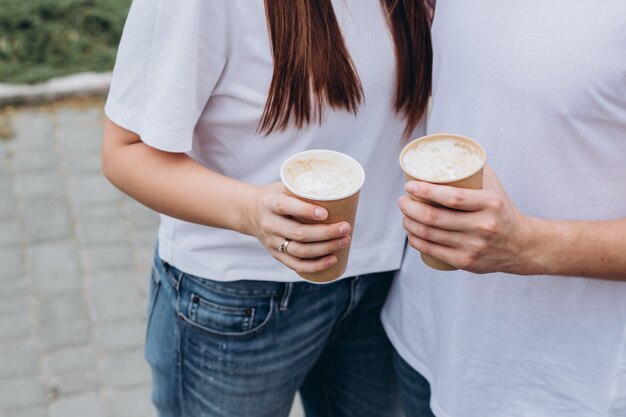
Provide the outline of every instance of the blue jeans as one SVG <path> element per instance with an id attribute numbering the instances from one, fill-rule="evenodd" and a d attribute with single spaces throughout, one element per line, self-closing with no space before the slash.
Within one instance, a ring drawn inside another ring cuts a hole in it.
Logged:
<path id="1" fill-rule="evenodd" d="M 326 285 L 248 281 L 224 282 L 203 279 L 183 273 L 155 257 L 149 300 L 150 304 L 145 356 L 152 369 L 153 383 L 153 401 L 160 417 L 287 417 L 296 391 L 300 390 L 307 417 L 392 417 L 399 414 L 396 379 L 392 361 L 392 348 L 383 330 L 379 316 L 393 276 L 392 272 L 350 278 Z"/>
<path id="2" fill-rule="evenodd" d="M 435 417 L 430 407 L 430 401 L 431 393 L 430 386 L 427 380 L 407 363 L 395 350 L 393 360 L 398 377 L 402 409 L 405 417 Z"/>

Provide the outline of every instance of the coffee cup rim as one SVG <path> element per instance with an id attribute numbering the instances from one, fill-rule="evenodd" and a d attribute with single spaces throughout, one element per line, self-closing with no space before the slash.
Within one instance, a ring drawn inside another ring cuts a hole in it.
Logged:
<path id="1" fill-rule="evenodd" d="M 469 137 L 457 134 L 443 133 L 437 133 L 423 136 L 413 140 L 404 147 L 400 153 L 399 158 L 400 167 L 404 172 L 416 180 L 436 184 L 447 184 L 465 180 L 475 175 L 483 169 L 487 161 L 486 151 L 480 143 Z M 438 181 L 420 178 L 412 173 L 404 164 L 404 155 L 419 142 L 425 142 L 430 140 L 445 139 L 447 138 L 454 139 L 458 139 L 462 141 L 466 141 L 477 147 L 481 151 L 482 161 L 481 165 L 470 173 L 461 177 L 450 180 L 440 180 Z"/>
<path id="2" fill-rule="evenodd" d="M 354 158 L 344 153 L 326 149 L 313 149 L 296 153 L 292 155 L 283 162 L 280 171 L 280 175 L 282 183 L 290 192 L 299 197 L 311 200 L 322 201 L 335 201 L 344 199 L 352 196 L 361 190 L 365 181 L 365 172 L 361 164 Z M 321 196 L 302 193 L 291 186 L 285 177 L 285 173 L 286 167 L 294 161 L 309 158 L 319 153 L 331 154 L 347 161 L 359 171 L 361 180 L 358 186 L 343 194 L 328 196 Z"/>

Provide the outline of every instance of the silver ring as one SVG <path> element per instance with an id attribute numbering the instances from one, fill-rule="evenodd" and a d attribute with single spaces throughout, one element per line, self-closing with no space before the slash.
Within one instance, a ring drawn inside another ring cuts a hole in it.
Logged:
<path id="1" fill-rule="evenodd" d="M 287 238 L 284 239 L 284 240 L 278 248 L 278 252 L 288 254 L 287 250 L 288 246 L 291 242 L 291 240 Z"/>

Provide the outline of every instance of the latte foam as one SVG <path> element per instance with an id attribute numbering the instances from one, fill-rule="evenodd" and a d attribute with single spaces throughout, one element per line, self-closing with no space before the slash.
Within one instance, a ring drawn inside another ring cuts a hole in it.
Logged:
<path id="1" fill-rule="evenodd" d="M 361 185 L 362 179 L 360 172 L 350 165 L 344 164 L 339 161 L 322 159 L 302 159 L 294 162 L 285 169 L 285 177 L 290 186 L 302 194 L 320 197 L 329 197 L 343 195 L 347 194 L 356 189 Z"/>
<path id="2" fill-rule="evenodd" d="M 484 159 L 481 151 L 469 143 L 451 138 L 444 138 L 422 142 L 404 154 L 402 161 L 405 168 L 412 177 L 422 180 L 433 182 L 452 182 L 472 175 L 482 167 Z"/>

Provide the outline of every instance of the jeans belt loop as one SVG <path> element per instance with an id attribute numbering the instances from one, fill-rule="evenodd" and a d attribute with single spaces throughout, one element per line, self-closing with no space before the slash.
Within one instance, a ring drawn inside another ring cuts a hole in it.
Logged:
<path id="1" fill-rule="evenodd" d="M 279 311 L 287 311 L 289 305 L 289 301 L 292 291 L 294 282 L 289 282 L 285 284 L 285 286 L 284 291 L 282 297 L 279 308 Z"/>

